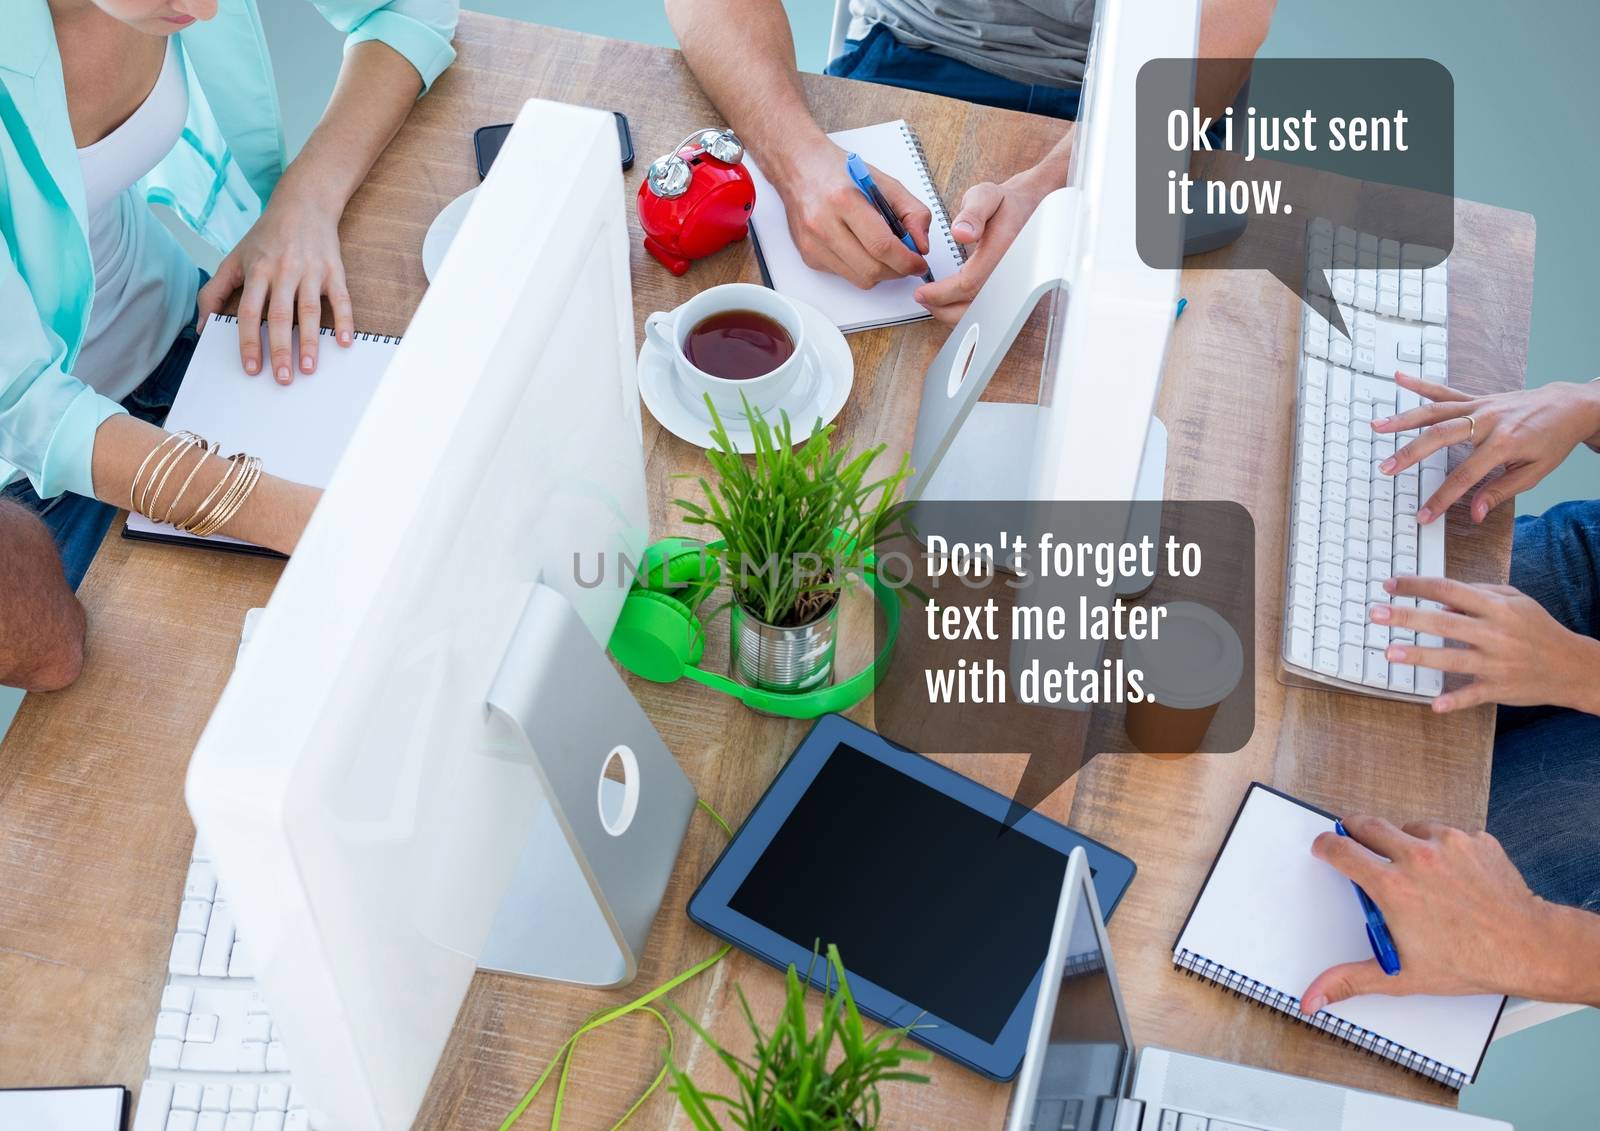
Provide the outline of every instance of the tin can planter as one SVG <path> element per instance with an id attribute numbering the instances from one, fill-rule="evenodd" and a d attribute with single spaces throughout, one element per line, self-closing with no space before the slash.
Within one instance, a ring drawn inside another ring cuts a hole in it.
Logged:
<path id="1" fill-rule="evenodd" d="M 803 693 L 830 683 L 833 672 L 840 604 L 836 599 L 826 612 L 806 625 L 781 626 L 766 624 L 735 601 L 730 606 L 730 674 L 743 685 L 780 693 Z"/>

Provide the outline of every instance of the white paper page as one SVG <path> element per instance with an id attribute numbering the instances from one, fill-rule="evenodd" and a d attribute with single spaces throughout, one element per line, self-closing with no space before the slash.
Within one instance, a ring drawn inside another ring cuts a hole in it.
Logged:
<path id="1" fill-rule="evenodd" d="M 202 334 L 165 427 L 170 431 L 188 430 L 220 444 L 224 456 L 240 451 L 263 458 L 263 472 L 319 488 L 327 485 L 397 346 L 392 343 L 358 338 L 348 347 L 340 347 L 329 332 L 319 342 L 317 371 L 309 375 L 297 371 L 291 385 L 281 385 L 267 373 L 247 376 L 239 361 L 237 323 L 213 316 Z M 189 537 L 169 526 L 131 512 L 127 523 L 132 531 Z M 163 511 L 182 481 L 174 474 L 157 507 Z M 204 495 L 185 495 L 179 510 L 190 511 Z M 262 324 L 263 358 L 270 357 Z M 292 357 L 299 357 L 297 329 Z M 217 535 L 215 541 L 236 541 Z"/>
<path id="2" fill-rule="evenodd" d="M 1265 789 L 1253 788 L 1178 946 L 1297 999 L 1314 977 L 1332 965 L 1373 958 L 1358 898 L 1348 878 L 1310 854 L 1314 837 L 1333 828 L 1334 821 Z M 1469 1076 L 1474 1072 L 1497 1019 L 1503 998 L 1489 995 L 1457 997 L 1363 995 L 1329 1007 L 1328 1012 Z"/>
<path id="3" fill-rule="evenodd" d="M 914 277 L 886 281 L 865 292 L 838 276 L 814 270 L 805 264 L 790 235 L 785 206 L 779 194 L 762 173 L 749 154 L 745 160 L 756 186 L 756 202 L 752 220 L 772 285 L 781 294 L 816 307 L 844 331 L 895 323 L 930 316 L 912 297 L 924 280 Z M 960 269 L 937 198 L 928 185 L 902 119 L 878 125 L 837 132 L 829 135 L 845 152 L 856 152 L 877 170 L 895 178 L 934 212 L 926 260 L 936 281 Z"/>
<path id="4" fill-rule="evenodd" d="M 124 1090 L 114 1087 L 99 1088 L 26 1089 L 0 1092 L 0 1128 L 33 1131 L 120 1131 Z"/>

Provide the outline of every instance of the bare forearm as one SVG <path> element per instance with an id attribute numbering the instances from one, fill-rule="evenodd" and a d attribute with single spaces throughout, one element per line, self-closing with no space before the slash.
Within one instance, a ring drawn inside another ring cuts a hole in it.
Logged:
<path id="1" fill-rule="evenodd" d="M 72 683 L 81 669 L 85 629 L 84 611 L 68 585 L 52 537 L 35 515 L 13 503 L 0 499 L 0 575 L 7 579 L 0 597 L 0 684 L 32 691 L 53 691 Z"/>
<path id="2" fill-rule="evenodd" d="M 403 56 L 379 41 L 361 42 L 345 54 L 334 91 L 316 129 L 285 173 L 276 191 L 285 191 L 317 200 L 338 215 L 405 120 L 421 89 L 421 80 L 415 68 Z"/>
<path id="3" fill-rule="evenodd" d="M 1198 53 L 1203 62 L 1198 70 L 1195 96 L 1198 107 L 1207 116 L 1218 117 L 1233 101 L 1249 75 L 1250 64 L 1266 37 L 1277 0 L 1206 0 L 1202 8 Z"/>
<path id="4" fill-rule="evenodd" d="M 764 172 L 781 186 L 790 173 L 791 155 L 821 140 L 824 132 L 814 123 L 798 72 L 789 20 L 779 0 L 667 0 L 667 13 L 690 68 L 707 96 L 758 160 Z"/>
<path id="5" fill-rule="evenodd" d="M 1536 951 L 1526 964 L 1525 983 L 1508 988 L 1508 992 L 1545 1002 L 1581 1004 L 1600 1007 L 1600 914 L 1572 907 L 1546 905 L 1546 928 L 1535 941 Z"/>
<path id="6" fill-rule="evenodd" d="M 321 494 L 318 490 L 265 474 L 234 516 L 218 532 L 284 553 L 292 552 Z M 144 461 L 168 435 L 164 430 L 129 416 L 119 415 L 107 419 L 97 431 L 93 459 L 93 474 L 97 498 L 119 507 L 138 509 L 131 495 L 134 478 Z M 184 520 L 195 512 L 229 472 L 229 462 L 218 456 L 208 456 L 201 465 L 194 454 L 176 461 L 146 516 L 159 521 Z"/>

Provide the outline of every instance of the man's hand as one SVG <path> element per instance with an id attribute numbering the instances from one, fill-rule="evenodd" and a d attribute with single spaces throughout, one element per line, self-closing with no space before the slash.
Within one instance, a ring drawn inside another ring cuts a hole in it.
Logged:
<path id="1" fill-rule="evenodd" d="M 870 166 L 874 180 L 922 254 L 913 253 L 893 233 L 877 210 L 847 173 L 845 152 L 824 137 L 798 151 L 785 165 L 785 174 L 777 186 L 785 204 L 791 235 L 807 265 L 842 277 L 865 290 L 887 279 L 925 274 L 931 211 L 896 180 Z"/>
<path id="2" fill-rule="evenodd" d="M 915 296 L 939 321 L 952 325 L 959 321 L 1044 196 L 1065 184 L 1065 166 L 1049 158 L 1044 163 L 1024 171 L 999 184 L 985 182 L 973 186 L 964 194 L 962 206 L 951 225 L 952 235 L 960 243 L 974 249 L 958 272 L 918 289 Z"/>
<path id="3" fill-rule="evenodd" d="M 1517 705 L 1555 705 L 1600 714 L 1600 642 L 1565 629 L 1536 601 L 1510 586 L 1466 583 L 1442 578 L 1398 577 L 1384 582 L 1386 591 L 1396 596 L 1421 598 L 1446 605 L 1444 611 L 1377 603 L 1368 612 L 1373 623 L 1411 629 L 1461 643 L 1462 648 L 1391 644 L 1385 653 L 1389 662 L 1410 664 L 1473 676 L 1471 683 L 1434 698 L 1432 709 L 1441 714 L 1486 703 Z"/>
<path id="4" fill-rule="evenodd" d="M 1481 523 L 1492 509 L 1542 481 L 1580 442 L 1600 447 L 1600 384 L 1551 383 L 1535 388 L 1479 397 L 1396 372 L 1395 382 L 1432 402 L 1392 417 L 1372 421 L 1372 431 L 1382 434 L 1424 429 L 1419 435 L 1382 464 L 1380 470 L 1393 476 L 1432 453 L 1456 444 L 1471 442 L 1472 450 L 1419 509 L 1417 519 L 1423 524 L 1434 520 L 1497 467 L 1505 469 L 1498 478 L 1485 481 L 1472 498 L 1472 521 Z"/>
<path id="5" fill-rule="evenodd" d="M 1410 823 L 1399 829 L 1375 816 L 1346 818 L 1347 839 L 1327 831 L 1314 840 L 1311 852 L 1363 888 L 1379 906 L 1394 938 L 1402 970 L 1397 976 L 1385 975 L 1375 958 L 1339 965 L 1320 973 L 1301 995 L 1301 1012 L 1312 1015 L 1329 1005 L 1361 994 L 1516 994 L 1548 1001 L 1587 1002 L 1597 995 L 1600 916 L 1549 904 L 1534 895 L 1495 838 L 1427 821 Z M 1350 915 L 1358 914 L 1354 893 L 1350 894 Z"/>
<path id="6" fill-rule="evenodd" d="M 338 232 L 339 210 L 299 196 L 280 187 L 257 222 L 226 257 L 199 296 L 200 326 L 242 286 L 238 310 L 241 364 L 247 374 L 259 374 L 262 364 L 259 328 L 265 310 L 271 371 L 279 384 L 291 383 L 296 367 L 306 375 L 316 371 L 322 298 L 326 294 L 332 308 L 337 340 L 343 347 L 352 344 L 354 329 L 352 307 L 346 283 Z M 292 331 L 297 322 L 301 329 L 299 358 L 294 357 Z"/>

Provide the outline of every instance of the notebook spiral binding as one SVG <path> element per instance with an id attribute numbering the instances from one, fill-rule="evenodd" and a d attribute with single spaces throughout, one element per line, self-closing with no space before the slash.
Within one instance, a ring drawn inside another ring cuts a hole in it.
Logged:
<path id="1" fill-rule="evenodd" d="M 399 344 L 402 340 L 401 336 L 384 335 L 373 333 L 356 332 L 353 336 L 355 340 L 388 344 Z M 216 321 L 229 324 L 238 324 L 237 316 L 231 315 L 213 315 L 212 318 Z M 319 327 L 319 336 L 332 338 L 335 334 L 335 330 L 327 327 Z"/>
<path id="2" fill-rule="evenodd" d="M 924 148 L 916 131 L 907 123 L 901 122 L 901 128 L 916 159 L 927 198 L 931 200 L 948 246 L 957 264 L 964 264 L 966 260 L 966 250 L 951 234 L 951 219 L 942 197 L 933 181 Z"/>
<path id="3" fill-rule="evenodd" d="M 1458 1091 L 1471 1081 L 1468 1077 L 1456 1070 L 1388 1040 L 1369 1030 L 1353 1024 L 1326 1011 L 1307 1017 L 1299 1011 L 1299 997 L 1279 991 L 1185 949 L 1173 954 L 1174 965 L 1188 974 L 1211 982 L 1243 999 L 1284 1014 L 1358 1047 L 1369 1054 L 1390 1061 L 1434 1082 Z"/>

